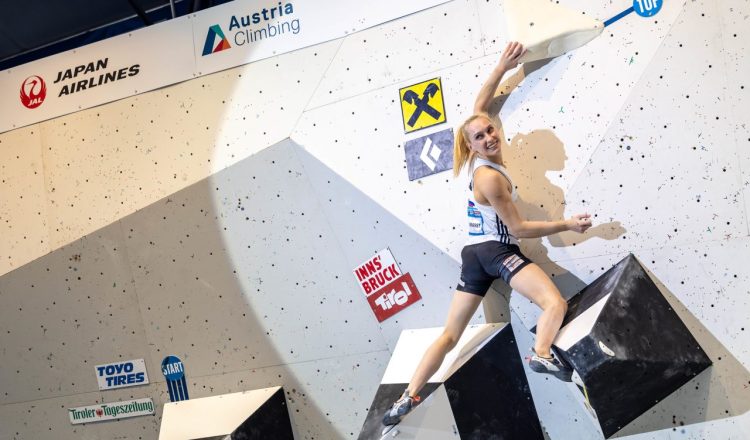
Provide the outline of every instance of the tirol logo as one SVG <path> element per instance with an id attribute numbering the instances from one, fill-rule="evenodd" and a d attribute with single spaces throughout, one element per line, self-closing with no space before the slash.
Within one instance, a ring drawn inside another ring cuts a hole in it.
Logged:
<path id="1" fill-rule="evenodd" d="M 381 322 L 421 299 L 421 296 L 410 274 L 406 273 L 366 298 L 379 322 Z"/>
<path id="2" fill-rule="evenodd" d="M 46 85 L 44 81 L 41 77 L 35 75 L 26 79 L 21 86 L 20 93 L 20 98 L 23 105 L 29 109 L 33 109 L 40 106 L 43 102 L 46 96 Z"/>
<path id="3" fill-rule="evenodd" d="M 227 49 L 231 48 L 229 43 L 223 32 L 218 24 L 210 27 L 208 31 L 202 54 L 204 56 L 221 51 Z M 215 44 L 217 37 L 220 39 L 219 44 Z"/>
<path id="4" fill-rule="evenodd" d="M 410 274 L 401 272 L 390 250 L 386 248 L 357 267 L 354 271 L 361 288 L 365 295 L 370 306 L 379 322 L 381 322 L 419 300 L 421 296 Z"/>

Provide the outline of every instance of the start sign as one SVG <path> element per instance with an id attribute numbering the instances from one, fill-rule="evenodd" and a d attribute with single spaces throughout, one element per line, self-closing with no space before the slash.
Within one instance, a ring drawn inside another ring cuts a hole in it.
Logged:
<path id="1" fill-rule="evenodd" d="M 94 366 L 100 391 L 105 390 L 147 384 L 149 383 L 144 360 L 142 359 L 132 360 Z"/>
<path id="2" fill-rule="evenodd" d="M 169 394 L 171 402 L 175 402 L 189 399 L 184 365 L 178 357 L 174 356 L 166 356 L 162 362 L 162 371 L 166 380 Z"/>
<path id="3" fill-rule="evenodd" d="M 383 321 L 422 298 L 421 297 L 410 275 L 402 273 L 389 249 L 384 249 L 368 260 L 357 267 L 354 271 L 360 286 L 379 322 Z"/>

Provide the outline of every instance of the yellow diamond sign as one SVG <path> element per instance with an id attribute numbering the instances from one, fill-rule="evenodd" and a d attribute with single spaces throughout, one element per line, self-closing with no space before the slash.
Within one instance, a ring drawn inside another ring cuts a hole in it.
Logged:
<path id="1" fill-rule="evenodd" d="M 420 129 L 436 125 L 446 121 L 441 81 L 439 77 L 399 89 L 404 127 L 406 133 L 412 132 Z"/>

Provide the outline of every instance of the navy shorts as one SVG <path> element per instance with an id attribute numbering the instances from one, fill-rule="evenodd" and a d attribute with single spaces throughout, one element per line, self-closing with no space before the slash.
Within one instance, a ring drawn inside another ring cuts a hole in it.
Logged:
<path id="1" fill-rule="evenodd" d="M 478 295 L 484 296 L 494 280 L 501 277 L 509 285 L 512 277 L 532 261 L 523 255 L 517 245 L 503 244 L 495 240 L 484 242 L 465 246 L 461 253 L 462 262 L 461 281 L 457 286 L 457 290 Z"/>

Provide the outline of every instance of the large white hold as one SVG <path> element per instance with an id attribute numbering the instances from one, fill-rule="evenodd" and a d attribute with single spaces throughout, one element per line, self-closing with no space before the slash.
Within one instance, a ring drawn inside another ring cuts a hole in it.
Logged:
<path id="1" fill-rule="evenodd" d="M 164 404 L 159 436 L 159 440 L 211 439 L 248 438 L 248 430 L 261 437 L 252 438 L 267 438 L 276 440 L 293 439 L 293 434 L 283 389 L 279 386 L 168 403 Z"/>
<path id="2" fill-rule="evenodd" d="M 580 12 L 572 10 L 548 0 L 506 0 L 504 4 L 509 40 L 521 42 L 528 51 L 519 62 L 527 62 L 556 57 L 582 46 L 597 37 L 604 30 L 604 24 L 599 20 L 587 17 Z"/>

